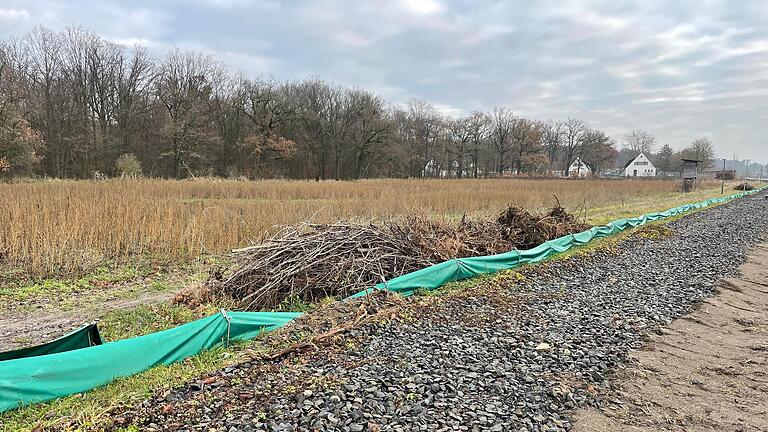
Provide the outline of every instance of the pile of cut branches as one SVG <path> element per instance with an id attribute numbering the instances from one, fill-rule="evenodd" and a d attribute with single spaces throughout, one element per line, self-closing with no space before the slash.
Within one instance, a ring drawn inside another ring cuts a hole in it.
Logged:
<path id="1" fill-rule="evenodd" d="M 457 258 L 498 254 L 517 249 L 530 249 L 552 239 L 588 229 L 588 225 L 580 222 L 572 215 L 558 205 L 545 214 L 535 215 L 520 207 L 510 206 L 499 214 L 495 221 L 474 221 L 464 217 L 458 226 L 417 218 L 410 218 L 405 225 L 396 227 L 410 238 L 433 259 L 440 261 Z"/>
<path id="2" fill-rule="evenodd" d="M 238 268 L 228 276 L 217 275 L 209 280 L 204 290 L 208 293 L 222 294 L 241 303 L 247 309 L 274 308 L 294 298 L 309 303 L 326 297 L 347 296 L 376 284 L 445 260 L 502 253 L 517 249 L 528 249 L 554 238 L 588 229 L 587 225 L 580 222 L 559 205 L 543 215 L 534 215 L 519 207 L 508 207 L 494 220 L 474 220 L 464 217 L 458 225 L 415 217 L 407 219 L 404 223 L 358 224 L 342 222 L 331 224 L 303 224 L 285 227 L 261 244 L 232 252 Z"/>
<path id="3" fill-rule="evenodd" d="M 752 185 L 746 182 L 742 182 L 734 187 L 734 190 L 739 191 L 751 191 L 755 189 L 756 188 Z"/>
<path id="4" fill-rule="evenodd" d="M 220 283 L 221 290 L 228 296 L 242 301 L 247 309 L 274 307 L 288 299 L 298 298 L 304 301 L 314 301 L 330 296 L 345 296 L 402 274 L 420 269 L 433 263 L 411 240 L 388 226 L 349 224 L 340 222 L 333 224 L 304 224 L 286 227 L 262 244 L 232 251 L 239 268 Z"/>
<path id="5" fill-rule="evenodd" d="M 503 234 L 502 227 L 495 223 L 487 221 L 473 221 L 464 217 L 457 227 L 448 223 L 431 220 L 425 218 L 411 217 L 404 224 L 392 225 L 391 229 L 396 230 L 403 236 L 408 238 L 432 260 L 438 262 L 456 258 L 489 255 L 504 252 L 515 249 L 515 243 Z"/>
<path id="6" fill-rule="evenodd" d="M 497 223 L 505 228 L 509 237 L 515 239 L 517 249 L 529 249 L 537 246 L 549 240 L 590 229 L 589 225 L 578 221 L 575 217 L 558 204 L 543 215 L 534 215 L 519 207 L 509 207 L 498 216 Z"/>

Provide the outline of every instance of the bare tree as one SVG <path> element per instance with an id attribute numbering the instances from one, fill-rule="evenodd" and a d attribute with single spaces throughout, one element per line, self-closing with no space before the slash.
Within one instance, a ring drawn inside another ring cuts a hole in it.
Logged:
<path id="1" fill-rule="evenodd" d="M 656 138 L 648 132 L 636 128 L 625 135 L 624 147 L 637 155 L 642 152 L 650 154 L 655 149 Z"/>
<path id="2" fill-rule="evenodd" d="M 413 99 L 407 102 L 407 110 L 411 131 L 410 135 L 413 139 L 416 146 L 420 147 L 422 156 L 418 174 L 420 176 L 433 176 L 439 174 L 439 167 L 436 166 L 438 162 L 438 156 L 435 151 L 437 144 L 439 134 L 442 126 L 440 123 L 440 117 L 433 105 L 421 100 Z M 430 163 L 434 167 L 431 171 L 426 168 Z"/>
<path id="3" fill-rule="evenodd" d="M 66 80 L 76 108 L 73 113 L 80 120 L 79 128 L 76 132 L 78 136 L 82 137 L 79 143 L 91 157 L 87 169 L 105 172 L 111 168 L 111 163 L 119 154 L 118 141 L 112 139 L 112 126 L 115 122 L 117 109 L 117 85 L 119 78 L 120 66 L 125 60 L 125 48 L 104 40 L 96 34 L 77 27 L 71 27 L 66 29 L 63 35 L 63 55 L 64 63 L 63 74 Z"/>
<path id="4" fill-rule="evenodd" d="M 0 44 L 0 125 L 7 125 L 11 116 L 11 111 L 15 111 L 19 104 L 22 96 L 19 88 L 18 81 L 17 72 L 13 66 L 10 51 L 5 44 Z"/>
<path id="5" fill-rule="evenodd" d="M 385 104 L 384 100 L 376 95 L 361 89 L 349 90 L 347 94 L 351 119 L 349 134 L 354 150 L 355 179 L 365 177 L 373 157 L 377 156 L 381 149 L 377 147 L 385 142 L 391 130 L 391 124 L 386 115 Z"/>
<path id="6" fill-rule="evenodd" d="M 549 120 L 542 124 L 542 144 L 549 161 L 549 168 L 552 169 L 556 160 L 558 154 L 563 147 L 564 129 L 565 129 L 563 123 L 557 121 Z"/>
<path id="7" fill-rule="evenodd" d="M 255 176 L 263 176 L 265 167 L 270 161 L 281 160 L 294 154 L 296 150 L 294 141 L 285 138 L 279 131 L 296 115 L 296 109 L 293 101 L 288 100 L 282 92 L 278 82 L 271 80 L 250 80 L 241 78 L 237 87 L 236 98 L 234 102 L 235 112 L 243 116 L 246 120 L 248 127 L 238 131 L 232 131 L 232 136 L 244 135 L 242 144 L 248 156 L 252 162 Z M 239 128 L 239 117 L 233 113 L 232 128 Z"/>
<path id="8" fill-rule="evenodd" d="M 166 57 L 162 64 L 155 91 L 158 99 L 166 110 L 167 119 L 160 133 L 167 141 L 168 149 L 164 154 L 172 159 L 175 178 L 181 178 L 187 174 L 192 174 L 192 166 L 201 156 L 199 149 L 211 144 L 217 137 L 212 132 L 212 123 L 210 119 L 209 102 L 213 92 L 213 83 L 222 78 L 223 67 L 211 57 L 203 54 L 173 50 Z"/>
<path id="9" fill-rule="evenodd" d="M 517 172 L 521 172 L 522 164 L 523 159 L 530 155 L 540 153 L 542 148 L 541 146 L 542 130 L 541 125 L 537 122 L 523 118 L 516 118 L 514 124 L 512 131 L 512 139 L 514 159 L 513 160 L 513 167 Z"/>
<path id="10" fill-rule="evenodd" d="M 472 116 L 456 119 L 450 119 L 446 121 L 447 127 L 449 144 L 448 152 L 451 156 L 451 167 L 457 178 L 462 178 L 466 169 L 466 163 L 470 155 L 473 138 L 473 132 Z"/>
<path id="11" fill-rule="evenodd" d="M 491 124 L 489 136 L 490 141 L 496 153 L 496 170 L 499 175 L 503 175 L 508 167 L 508 160 L 512 150 L 512 133 L 515 126 L 516 119 L 511 111 L 503 107 L 495 107 L 490 114 Z"/>
<path id="12" fill-rule="evenodd" d="M 490 132 L 489 127 L 491 123 L 489 115 L 485 113 L 475 111 L 471 113 L 469 117 L 467 117 L 465 126 L 468 130 L 470 135 L 472 166 L 472 172 L 473 178 L 478 178 L 479 171 L 480 157 L 481 152 L 487 147 L 487 140 Z"/>
<path id="13" fill-rule="evenodd" d="M 29 77 L 31 86 L 30 93 L 35 100 L 31 101 L 41 108 L 32 113 L 30 120 L 33 127 L 42 132 L 43 138 L 47 145 L 44 160 L 46 172 L 55 177 L 64 177 L 68 176 L 71 163 L 75 157 L 72 151 L 72 141 L 65 138 L 65 134 L 68 129 L 62 114 L 63 103 L 60 85 L 62 64 L 61 57 L 61 40 L 59 35 L 44 27 L 36 27 L 24 38 L 22 52 L 27 55 L 23 62 L 26 67 L 25 73 Z"/>
<path id="14" fill-rule="evenodd" d="M 315 78 L 287 86 L 291 95 L 291 103 L 296 105 L 296 114 L 291 126 L 293 139 L 303 148 L 308 171 L 305 176 L 319 180 L 323 180 L 327 178 L 329 160 L 332 156 L 332 149 L 334 145 L 339 143 L 338 136 L 340 128 L 337 123 L 343 119 L 342 89 L 330 85 L 324 81 Z"/>
<path id="15" fill-rule="evenodd" d="M 579 157 L 590 166 L 594 174 L 597 175 L 605 168 L 610 165 L 615 161 L 618 154 L 615 141 L 604 132 L 600 130 L 589 130 L 584 134 L 582 147 Z"/>
<path id="16" fill-rule="evenodd" d="M 582 145 L 584 136 L 588 130 L 588 125 L 585 121 L 578 119 L 569 117 L 567 121 L 563 125 L 563 136 L 562 147 L 564 154 L 564 169 L 569 176 L 568 168 Z"/>
<path id="17" fill-rule="evenodd" d="M 145 154 L 148 140 L 136 139 L 137 134 L 146 129 L 149 119 L 147 118 L 151 110 L 151 90 L 158 72 L 156 66 L 145 49 L 139 46 L 134 46 L 130 55 L 123 55 L 118 59 L 119 63 L 116 67 L 114 113 L 119 154 L 131 152 L 135 154 L 140 146 Z"/>
<path id="18" fill-rule="evenodd" d="M 695 140 L 683 151 L 685 159 L 686 158 L 698 160 L 702 162 L 699 166 L 700 171 L 710 166 L 713 162 L 716 156 L 713 145 L 710 139 L 706 137 L 702 137 Z"/>
<path id="19" fill-rule="evenodd" d="M 7 46 L 0 44 L 0 178 L 31 174 L 35 166 L 40 160 L 38 152 L 43 143 L 39 133 L 31 128 L 21 112 L 23 94 L 21 86 L 21 79 L 15 66 L 11 51 Z"/>

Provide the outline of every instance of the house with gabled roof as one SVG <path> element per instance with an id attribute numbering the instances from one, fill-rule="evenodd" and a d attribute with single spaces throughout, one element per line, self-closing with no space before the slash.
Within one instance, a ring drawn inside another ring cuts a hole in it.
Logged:
<path id="1" fill-rule="evenodd" d="M 624 177 L 656 177 L 656 168 L 645 154 L 643 151 L 637 156 L 628 162 L 624 167 Z"/>
<path id="2" fill-rule="evenodd" d="M 568 169 L 568 176 L 575 178 L 584 178 L 592 176 L 593 172 L 590 166 L 581 159 L 581 157 L 577 157 L 573 162 Z"/>

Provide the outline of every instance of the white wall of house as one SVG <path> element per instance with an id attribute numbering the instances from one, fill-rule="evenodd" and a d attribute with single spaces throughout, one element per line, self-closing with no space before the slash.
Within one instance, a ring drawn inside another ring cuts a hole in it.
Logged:
<path id="1" fill-rule="evenodd" d="M 626 166 L 624 173 L 626 177 L 656 177 L 656 168 L 644 153 L 640 153 L 637 157 Z"/>
<path id="2" fill-rule="evenodd" d="M 583 162 L 580 158 L 577 158 L 571 165 L 568 170 L 569 177 L 578 177 L 582 178 L 584 177 L 588 177 L 592 175 L 592 171 L 587 164 Z"/>

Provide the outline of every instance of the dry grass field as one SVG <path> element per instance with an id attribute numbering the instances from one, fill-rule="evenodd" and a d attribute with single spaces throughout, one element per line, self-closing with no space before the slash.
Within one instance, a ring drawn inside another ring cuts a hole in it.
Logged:
<path id="1" fill-rule="evenodd" d="M 161 256 L 174 259 L 186 259 L 205 254 L 218 254 L 259 240 L 275 225 L 305 221 L 328 222 L 343 219 L 360 221 L 404 217 L 415 214 L 438 218 L 456 219 L 465 214 L 478 217 L 491 216 L 511 203 L 535 210 L 552 207 L 555 194 L 565 207 L 586 217 L 588 222 L 601 223 L 613 218 L 666 207 L 719 194 L 711 189 L 691 195 L 678 195 L 679 183 L 672 181 L 611 180 L 535 180 L 515 179 L 461 180 L 370 180 L 353 182 L 271 181 L 248 182 L 205 179 L 188 181 L 146 180 L 124 181 L 43 181 L 0 185 L 0 264 L 5 268 L 16 268 L 36 277 L 84 272 L 105 260 L 122 260 L 141 255 Z"/>

